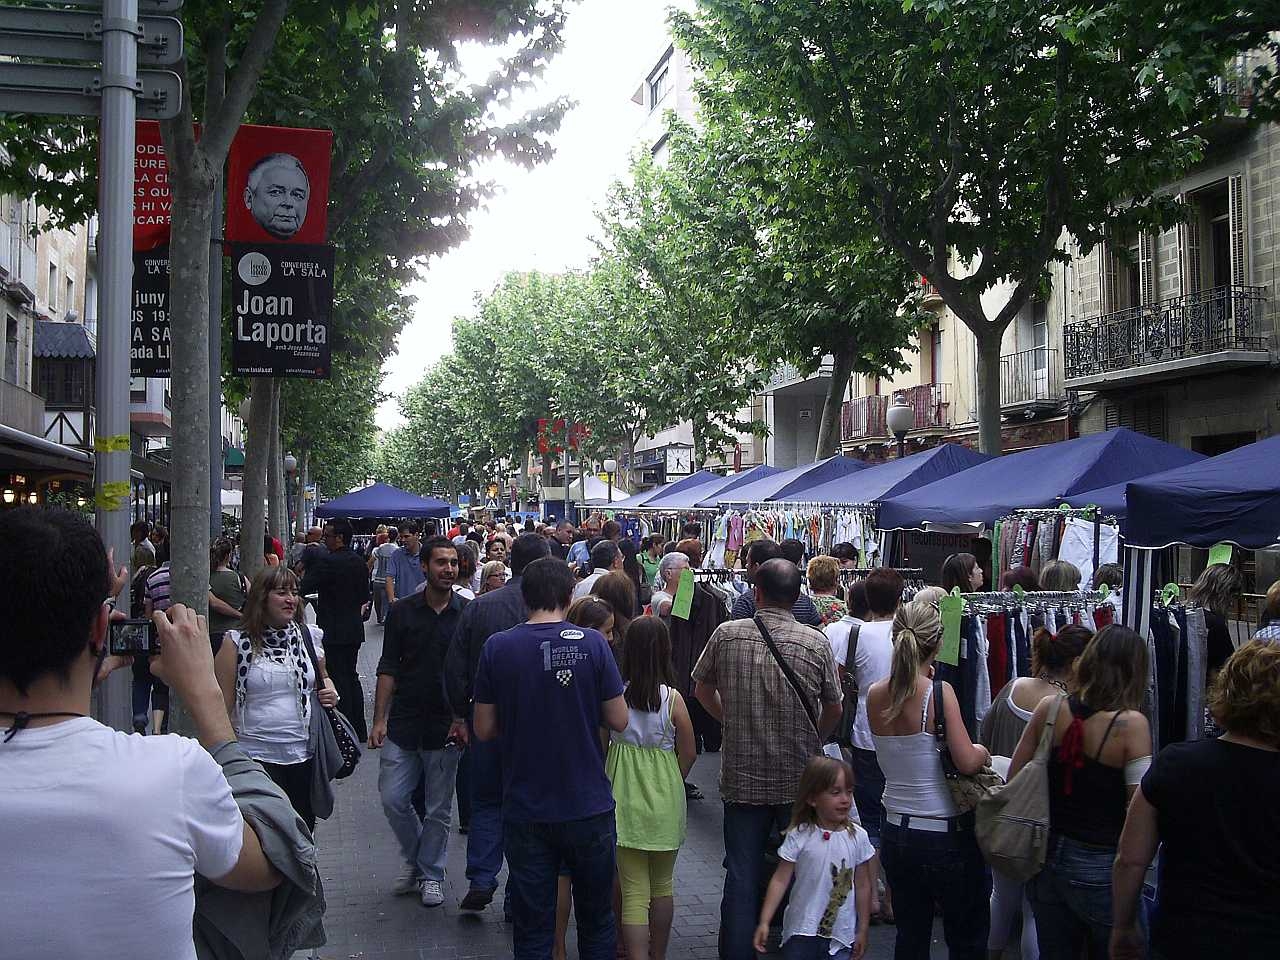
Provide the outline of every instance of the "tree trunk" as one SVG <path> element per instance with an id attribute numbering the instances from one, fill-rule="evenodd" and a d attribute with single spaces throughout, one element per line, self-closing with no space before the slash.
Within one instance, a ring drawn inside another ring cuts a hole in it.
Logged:
<path id="1" fill-rule="evenodd" d="M 210 392 L 208 332 L 210 244 L 215 173 L 207 164 L 197 163 L 190 166 L 170 165 L 170 175 L 173 197 L 173 214 L 170 246 L 171 392 L 173 434 L 171 510 L 171 594 L 174 601 L 190 606 L 202 614 L 206 612 L 209 580 L 208 554 L 210 531 L 210 431 L 215 428 L 210 421 Z"/>
<path id="2" fill-rule="evenodd" d="M 833 353 L 834 364 L 824 403 L 819 428 L 815 456 L 818 461 L 838 454 L 841 437 L 841 414 L 843 399 L 851 374 L 853 362 L 853 351 L 846 346 Z"/>
<path id="3" fill-rule="evenodd" d="M 280 425 L 280 380 L 273 377 L 272 384 L 270 423 L 268 434 L 267 487 L 268 528 L 272 536 L 285 542 L 287 509 L 282 511 L 284 503 L 283 482 L 283 454 L 281 448 Z"/>
<path id="4" fill-rule="evenodd" d="M 309 448 L 304 445 L 298 450 L 298 468 L 297 472 L 298 484 L 295 502 L 295 520 L 294 533 L 298 536 L 305 535 L 307 528 L 306 505 L 306 489 L 308 481 L 309 455 Z"/>
<path id="5" fill-rule="evenodd" d="M 1000 383 L 1001 367 L 1000 361 L 1003 329 L 997 330 L 988 320 L 979 325 L 970 327 L 975 333 L 977 348 L 977 397 L 980 452 L 994 456 L 1000 455 L 1002 447 Z"/>
<path id="6" fill-rule="evenodd" d="M 250 407 L 249 418 L 246 424 L 241 536 L 241 572 L 252 580 L 264 564 L 263 535 L 266 525 L 265 497 L 269 450 L 272 380 L 264 378 L 256 378 L 251 381 Z"/>
<path id="7" fill-rule="evenodd" d="M 693 446 L 689 468 L 691 474 L 697 472 L 704 461 L 706 454 L 704 447 L 703 431 L 698 420 L 696 419 L 692 421 L 691 427 Z"/>

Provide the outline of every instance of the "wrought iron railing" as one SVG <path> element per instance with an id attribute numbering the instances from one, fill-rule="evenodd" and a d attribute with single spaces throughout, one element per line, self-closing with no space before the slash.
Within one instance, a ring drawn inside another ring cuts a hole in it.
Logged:
<path id="1" fill-rule="evenodd" d="M 864 439 L 887 437 L 886 413 L 889 403 L 889 398 L 885 396 L 867 396 L 853 399 L 845 402 L 842 407 L 842 440 L 846 441 Z"/>
<path id="2" fill-rule="evenodd" d="M 1001 407 L 1011 407 L 1055 401 L 1064 397 L 1058 365 L 1058 350 L 1042 347 L 1001 356 Z"/>
<path id="3" fill-rule="evenodd" d="M 1066 378 L 1075 379 L 1139 366 L 1230 350 L 1266 351 L 1266 339 L 1258 328 L 1263 314 L 1264 288 L 1259 286 L 1220 286 L 1192 294 L 1068 324 L 1064 331 L 1064 354 Z"/>
<path id="4" fill-rule="evenodd" d="M 950 412 L 950 385 L 943 383 L 930 383 L 895 392 L 895 396 L 899 396 L 915 411 L 914 430 L 945 428 L 951 426 L 952 420 Z"/>

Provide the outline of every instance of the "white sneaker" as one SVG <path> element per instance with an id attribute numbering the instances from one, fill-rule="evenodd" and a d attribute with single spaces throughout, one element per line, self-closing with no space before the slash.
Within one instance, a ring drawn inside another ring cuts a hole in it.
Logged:
<path id="1" fill-rule="evenodd" d="M 442 905 L 444 898 L 441 884 L 436 881 L 424 880 L 420 884 L 420 888 L 421 902 L 424 907 L 433 907 Z"/>
<path id="2" fill-rule="evenodd" d="M 393 883 L 392 892 L 394 896 L 401 896 L 418 892 L 420 880 L 416 875 L 414 866 L 405 863 L 402 869 L 402 875 Z"/>

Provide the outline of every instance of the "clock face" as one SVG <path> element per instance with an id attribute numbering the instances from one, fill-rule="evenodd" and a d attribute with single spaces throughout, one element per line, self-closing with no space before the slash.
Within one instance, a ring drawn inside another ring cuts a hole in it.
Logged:
<path id="1" fill-rule="evenodd" d="M 666 454 L 667 464 L 667 472 L 671 474 L 684 474 L 690 472 L 690 455 L 688 451 L 679 449 L 669 449 Z"/>

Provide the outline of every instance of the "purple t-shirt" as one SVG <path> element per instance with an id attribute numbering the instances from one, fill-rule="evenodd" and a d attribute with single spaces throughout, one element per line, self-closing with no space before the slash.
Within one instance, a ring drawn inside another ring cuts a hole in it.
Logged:
<path id="1" fill-rule="evenodd" d="M 474 701 L 496 706 L 502 756 L 504 818 L 516 822 L 562 822 L 587 818 L 611 811 L 615 805 L 605 771 L 598 731 L 603 724 L 602 703 L 621 695 L 624 688 L 612 653 L 604 637 L 597 630 L 562 623 L 522 624 L 489 637 L 482 650 L 475 685 Z"/>

